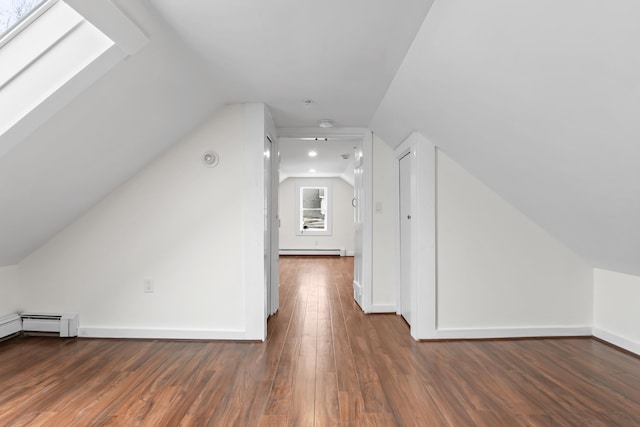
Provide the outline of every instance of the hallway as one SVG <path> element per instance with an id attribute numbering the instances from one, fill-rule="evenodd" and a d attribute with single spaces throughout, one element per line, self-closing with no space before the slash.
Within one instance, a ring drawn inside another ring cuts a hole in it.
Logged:
<path id="1" fill-rule="evenodd" d="M 16 338 L 0 344 L 0 425 L 37 425 L 254 426 L 433 426 L 596 425 L 637 426 L 640 419 L 640 359 L 591 339 L 547 339 L 416 343 L 411 339 L 407 324 L 394 314 L 364 316 L 352 298 L 352 257 L 282 257 L 281 262 L 281 310 L 269 320 L 267 343 L 100 339 Z"/>

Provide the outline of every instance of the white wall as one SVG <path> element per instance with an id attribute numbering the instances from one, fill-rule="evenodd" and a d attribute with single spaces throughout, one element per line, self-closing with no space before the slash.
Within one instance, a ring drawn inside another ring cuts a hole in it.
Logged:
<path id="1" fill-rule="evenodd" d="M 594 310 L 593 335 L 640 355 L 640 277 L 599 269 L 594 269 Z"/>
<path id="2" fill-rule="evenodd" d="M 476 329 L 517 329 L 516 335 L 589 334 L 592 320 L 592 268 L 581 259 L 439 150 L 437 156 L 437 330 Z"/>
<path id="3" fill-rule="evenodd" d="M 346 249 L 348 254 L 353 254 L 355 233 L 353 208 L 351 202 L 354 195 L 353 186 L 339 178 L 287 178 L 279 185 L 279 213 L 281 221 L 279 237 L 281 249 Z M 296 184 L 308 186 L 325 185 L 330 182 L 332 189 L 330 208 L 333 222 L 332 229 L 332 235 L 326 236 L 320 235 L 300 236 L 296 235 L 297 227 Z"/>
<path id="4" fill-rule="evenodd" d="M 9 314 L 17 312 L 22 308 L 19 307 L 20 299 L 17 275 L 17 265 L 9 266 L 0 267 L 0 317 Z"/>
<path id="5" fill-rule="evenodd" d="M 19 277 L 26 310 L 55 312 L 71 311 L 80 313 L 81 334 L 88 336 L 141 336 L 195 338 L 244 338 L 245 321 L 244 248 L 244 207 L 246 196 L 244 177 L 245 152 L 244 129 L 245 122 L 244 107 L 237 105 L 224 108 L 22 262 L 19 267 Z M 205 150 L 216 150 L 221 158 L 217 168 L 204 168 L 201 158 Z M 154 279 L 155 293 L 143 293 L 143 280 L 146 276 Z"/>
<path id="6" fill-rule="evenodd" d="M 397 265 L 395 239 L 397 217 L 396 212 L 396 198 L 395 158 L 393 150 L 374 134 L 373 144 L 373 249 L 372 301 L 374 306 L 382 307 L 387 305 L 387 311 L 395 312 L 395 303 L 397 272 Z"/>

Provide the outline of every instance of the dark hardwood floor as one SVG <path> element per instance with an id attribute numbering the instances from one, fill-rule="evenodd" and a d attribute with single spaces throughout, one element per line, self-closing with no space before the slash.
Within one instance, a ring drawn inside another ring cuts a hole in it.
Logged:
<path id="1" fill-rule="evenodd" d="M 352 258 L 281 258 L 281 311 L 270 319 L 267 343 L 80 339 L 21 337 L 0 343 L 0 426 L 85 426 L 89 425 L 144 426 L 287 426 L 640 426 L 640 360 L 592 339 L 549 339 L 504 341 L 416 342 L 410 338 L 407 325 L 396 315 L 363 315 L 352 299 Z"/>

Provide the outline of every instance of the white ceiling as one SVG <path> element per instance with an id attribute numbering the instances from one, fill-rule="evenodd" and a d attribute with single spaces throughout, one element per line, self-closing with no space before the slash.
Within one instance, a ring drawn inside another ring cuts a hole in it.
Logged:
<path id="1" fill-rule="evenodd" d="M 353 185 L 354 179 L 355 151 L 361 148 L 361 140 L 353 139 L 335 139 L 329 138 L 325 141 L 323 137 L 317 141 L 305 139 L 289 138 L 279 138 L 280 166 L 280 181 L 293 177 L 338 177 Z M 307 154 L 314 148 L 317 153 L 316 157 L 311 157 Z M 343 154 L 349 158 L 343 159 Z M 316 172 L 309 172 L 312 168 Z"/>
<path id="2" fill-rule="evenodd" d="M 640 157 L 640 45 L 640 3 L 630 0 L 611 2 L 562 1 L 460 0 L 431 0 L 327 0 L 320 2 L 293 0 L 114 0 L 117 5 L 149 36 L 149 45 L 103 77 L 0 159 L 0 266 L 17 262 L 127 179 L 225 103 L 267 102 L 278 127 L 315 127 L 319 119 L 332 118 L 337 126 L 370 127 L 392 146 L 412 132 L 417 129 L 484 182 L 595 266 L 640 275 L 640 169 L 637 162 Z M 304 108 L 303 99 L 314 99 L 310 108 Z"/>
<path id="3" fill-rule="evenodd" d="M 150 0 L 166 20 L 209 65 L 213 78 L 224 82 L 224 102 L 267 102 L 274 119 L 279 127 L 317 126 L 318 121 L 325 118 L 335 119 L 336 126 L 366 127 L 434 0 L 324 0 L 320 1 L 296 0 L 191 0 L 187 2 L 171 0 Z M 310 108 L 303 108 L 305 98 L 315 101 Z"/>
<path id="4" fill-rule="evenodd" d="M 594 266 L 640 275 L 640 27 L 640 3 L 632 0 L 585 2 L 581 0 L 548 0 L 526 1 L 489 0 L 481 1 L 448 0 L 435 3 L 370 125 L 389 143 L 396 145 L 413 130 L 420 131 L 444 151 Z"/>

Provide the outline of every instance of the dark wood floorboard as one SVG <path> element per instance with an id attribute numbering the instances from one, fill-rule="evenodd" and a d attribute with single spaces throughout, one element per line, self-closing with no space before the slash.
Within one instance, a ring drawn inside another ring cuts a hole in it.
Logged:
<path id="1" fill-rule="evenodd" d="M 440 426 L 640 426 L 640 359 L 592 339 L 547 339 L 417 343 L 410 338 L 407 324 L 396 315 L 364 315 L 353 300 L 352 279 L 353 259 L 342 257 L 283 257 L 281 261 L 281 308 L 269 321 L 267 343 L 142 340 L 66 339 L 43 337 L 19 337 L 0 343 L 0 426 Z"/>

